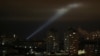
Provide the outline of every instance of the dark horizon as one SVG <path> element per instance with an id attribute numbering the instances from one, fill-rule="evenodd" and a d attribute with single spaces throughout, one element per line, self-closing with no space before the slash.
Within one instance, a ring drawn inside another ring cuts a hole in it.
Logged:
<path id="1" fill-rule="evenodd" d="M 1 35 L 3 34 L 7 35 L 5 34 L 14 34 L 19 35 L 19 37 L 25 38 L 29 36 L 30 34 L 36 30 L 37 30 L 37 28 L 41 26 L 44 22 L 19 22 L 9 21 L 11 22 L 7 21 L 3 21 L 1 22 L 0 23 L 1 27 L 0 31 Z M 70 23 L 64 22 L 59 22 L 53 23 L 38 33 L 33 37 L 37 37 L 35 38 L 39 37 L 41 40 L 41 36 L 42 38 L 47 37 L 45 35 L 47 31 L 48 31 L 52 28 L 56 29 L 56 31 L 60 32 L 58 33 L 63 33 L 66 29 L 67 31 L 69 27 L 74 27 L 72 28 L 76 27 L 76 28 L 80 27 L 89 32 L 96 31 L 96 30 L 100 30 L 100 28 L 99 24 L 100 26 L 99 22 L 97 22 L 93 21 L 95 22 L 90 23 L 92 22 L 86 22 L 78 24 L 80 23 L 72 23 L 74 22 Z"/>

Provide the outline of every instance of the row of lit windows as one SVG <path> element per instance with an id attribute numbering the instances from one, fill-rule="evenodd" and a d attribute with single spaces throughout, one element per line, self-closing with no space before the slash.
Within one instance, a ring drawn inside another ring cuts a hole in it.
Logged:
<path id="1" fill-rule="evenodd" d="M 17 49 L 17 47 L 20 48 L 37 48 L 37 46 L 33 47 L 34 46 L 23 46 L 19 45 L 21 46 L 15 46 Z"/>

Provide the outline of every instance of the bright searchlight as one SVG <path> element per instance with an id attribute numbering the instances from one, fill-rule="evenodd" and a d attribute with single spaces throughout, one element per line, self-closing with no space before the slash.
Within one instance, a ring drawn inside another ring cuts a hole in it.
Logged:
<path id="1" fill-rule="evenodd" d="M 42 25 L 35 31 L 25 39 L 29 39 L 35 35 L 46 27 L 58 19 L 66 13 L 68 13 L 71 9 L 76 8 L 80 6 L 80 4 L 71 4 L 63 8 L 57 9 L 56 13 L 53 15 L 55 16 L 53 16 L 49 19 L 47 20 L 49 21 L 47 21 Z"/>

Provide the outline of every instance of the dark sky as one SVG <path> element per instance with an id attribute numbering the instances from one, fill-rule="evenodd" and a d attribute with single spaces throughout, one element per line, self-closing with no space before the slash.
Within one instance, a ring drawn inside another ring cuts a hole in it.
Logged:
<path id="1" fill-rule="evenodd" d="M 0 32 L 1 34 L 14 33 L 18 35 L 23 37 L 27 37 L 29 35 L 45 22 L 52 16 L 53 16 L 57 9 L 60 8 L 61 8 L 69 4 L 78 3 L 82 3 L 82 6 L 81 7 L 70 10 L 70 11 L 56 21 L 42 31 L 37 35 L 34 37 L 44 37 L 45 33 L 46 35 L 46 30 L 51 29 L 49 28 L 54 28 L 58 30 L 58 32 L 63 32 L 67 27 L 72 26 L 80 26 L 89 30 L 92 29 L 92 30 L 97 29 L 99 29 L 100 28 L 99 24 L 100 26 L 99 20 L 100 22 L 100 1 L 98 0 L 89 0 L 91 1 L 83 0 L 85 1 L 80 0 L 74 1 L 76 0 L 15 0 L 17 1 L 13 0 L 13 1 L 6 0 L 4 1 L 0 1 L 0 27 L 1 25 L 0 30 Z"/>

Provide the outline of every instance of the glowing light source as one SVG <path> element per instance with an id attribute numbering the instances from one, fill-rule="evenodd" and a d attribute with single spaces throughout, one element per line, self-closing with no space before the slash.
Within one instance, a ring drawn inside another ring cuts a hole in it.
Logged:
<path id="1" fill-rule="evenodd" d="M 73 34 L 76 34 L 74 31 Z"/>
<path id="2" fill-rule="evenodd" d="M 50 37 L 53 37 L 51 34 Z"/>
<path id="3" fill-rule="evenodd" d="M 30 54 L 33 54 L 34 53 L 32 48 L 30 51 Z"/>
<path id="4" fill-rule="evenodd" d="M 15 38 L 16 36 L 14 33 L 13 37 Z"/>
<path id="5" fill-rule="evenodd" d="M 73 35 L 69 34 L 70 37 Z"/>
<path id="6" fill-rule="evenodd" d="M 81 55 L 86 53 L 85 50 L 79 50 L 78 53 L 78 55 Z"/>
<path id="7" fill-rule="evenodd" d="M 66 37 L 65 40 L 67 40 Z"/>
<path id="8" fill-rule="evenodd" d="M 29 36 L 26 38 L 29 39 L 33 36 L 35 35 L 46 27 L 50 24 L 56 20 L 60 17 L 64 15 L 66 13 L 72 9 L 80 6 L 80 4 L 71 4 L 63 8 L 57 9 L 57 11 L 54 16 L 53 16 L 46 22 L 41 26 L 34 32 Z"/>
<path id="9" fill-rule="evenodd" d="M 35 50 L 37 48 L 35 45 Z"/>
<path id="10" fill-rule="evenodd" d="M 2 45 L 5 45 L 5 42 L 2 42 Z"/>
<path id="11" fill-rule="evenodd" d="M 1 51 L 4 53 L 7 51 L 5 50 Z"/>
<path id="12" fill-rule="evenodd" d="M 32 48 L 32 46 L 29 46 L 29 48 Z"/>
<path id="13" fill-rule="evenodd" d="M 24 46 L 24 48 L 27 48 L 27 46 Z"/>

